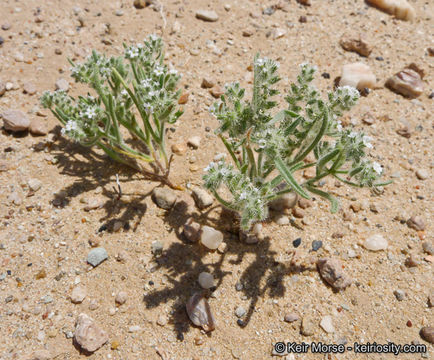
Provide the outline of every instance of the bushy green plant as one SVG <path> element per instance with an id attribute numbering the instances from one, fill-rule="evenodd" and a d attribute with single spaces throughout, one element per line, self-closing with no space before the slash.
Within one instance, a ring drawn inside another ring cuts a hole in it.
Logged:
<path id="1" fill-rule="evenodd" d="M 166 125 L 175 123 L 183 111 L 177 108 L 177 101 L 181 92 L 176 88 L 180 77 L 176 71 L 163 64 L 164 57 L 162 39 L 152 35 L 142 43 L 135 46 L 124 46 L 125 51 L 122 57 L 107 57 L 93 51 L 84 64 L 71 64 L 72 76 L 76 82 L 87 84 L 92 88 L 92 93 L 75 99 L 63 91 L 45 92 L 40 100 L 43 106 L 50 109 L 63 125 L 62 134 L 85 146 L 97 146 L 115 160 L 135 168 L 145 174 L 158 179 L 174 187 L 168 178 L 171 159 L 166 153 L 165 139 Z"/>
<path id="2" fill-rule="evenodd" d="M 268 206 L 269 202 L 288 192 L 294 191 L 303 198 L 310 199 L 310 193 L 323 197 L 331 202 L 331 212 L 337 212 L 339 203 L 330 193 L 319 189 L 318 182 L 329 175 L 345 183 L 358 187 L 372 187 L 383 186 L 388 183 L 375 183 L 382 172 L 382 165 L 367 160 L 365 151 L 372 147 L 369 137 L 351 130 L 343 129 L 338 118 L 355 104 L 359 97 L 358 91 L 350 87 L 342 87 L 328 94 L 327 99 L 322 99 L 317 89 L 312 85 L 315 69 L 307 64 L 303 64 L 296 83 L 291 84 L 288 94 L 285 98 L 288 105 L 287 109 L 272 113 L 278 103 L 272 98 L 280 93 L 275 87 L 280 79 L 277 74 L 278 63 L 269 59 L 261 58 L 257 55 L 254 60 L 254 78 L 252 100 L 245 99 L 245 91 L 238 82 L 226 85 L 226 90 L 220 101 L 212 106 L 211 111 L 220 122 L 220 126 L 216 131 L 230 155 L 231 163 L 222 160 L 208 164 L 204 177 L 205 187 L 210 190 L 222 205 L 239 213 L 241 218 L 241 229 L 248 230 L 253 222 L 268 218 Z M 314 177 L 299 184 L 293 173 L 314 166 L 317 172 Z M 220 191 L 222 186 L 229 191 L 231 198 L 226 200 Z M 315 161 L 309 163 L 305 161 L 310 152 L 314 154 Z"/>

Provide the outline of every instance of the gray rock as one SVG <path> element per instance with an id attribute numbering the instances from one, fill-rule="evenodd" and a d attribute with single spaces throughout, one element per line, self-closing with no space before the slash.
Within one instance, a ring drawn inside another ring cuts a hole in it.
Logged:
<path id="1" fill-rule="evenodd" d="M 106 332 L 98 327 L 95 323 L 94 320 L 87 315 L 81 312 L 77 319 L 76 326 L 74 334 L 74 338 L 78 345 L 84 350 L 88 352 L 93 353 L 104 345 L 108 340 L 108 336 Z"/>
<path id="2" fill-rule="evenodd" d="M 223 240 L 223 234 L 219 231 L 214 229 L 214 228 L 207 226 L 203 226 L 201 231 L 201 235 L 200 239 L 201 243 L 209 249 L 213 250 L 217 249 L 222 242 Z"/>
<path id="3" fill-rule="evenodd" d="M 121 305 L 125 304 L 128 298 L 128 296 L 127 292 L 123 291 L 121 291 L 115 296 L 115 300 L 116 304 Z"/>
<path id="4" fill-rule="evenodd" d="M 235 315 L 239 318 L 243 317 L 246 313 L 246 311 L 244 307 L 240 306 L 238 306 L 235 311 Z"/>
<path id="5" fill-rule="evenodd" d="M 192 192 L 192 195 L 197 207 L 200 209 L 204 209 L 212 205 L 214 200 L 214 198 L 205 190 L 201 188 L 194 188 Z"/>
<path id="6" fill-rule="evenodd" d="M 163 249 L 163 243 L 160 241 L 156 240 L 152 242 L 151 247 L 151 252 L 155 255 L 160 255 L 162 253 Z"/>
<path id="7" fill-rule="evenodd" d="M 41 187 L 42 186 L 42 182 L 38 179 L 34 178 L 30 179 L 27 182 L 28 185 L 30 190 L 34 192 L 38 191 Z"/>
<path id="8" fill-rule="evenodd" d="M 434 248 L 432 242 L 428 241 L 426 241 L 422 243 L 422 247 L 424 252 L 430 255 L 434 255 Z"/>
<path id="9" fill-rule="evenodd" d="M 35 85 L 31 82 L 25 82 L 23 86 L 23 92 L 27 94 L 31 95 L 35 94 L 37 90 L 36 89 Z"/>
<path id="10" fill-rule="evenodd" d="M 55 89 L 67 92 L 69 89 L 69 85 L 68 81 L 62 78 L 60 78 L 56 81 L 55 85 Z"/>
<path id="11" fill-rule="evenodd" d="M 199 224 L 192 219 L 194 218 L 189 218 L 186 222 L 183 227 L 183 235 L 186 239 L 187 240 L 191 242 L 196 242 L 199 240 L 200 236 L 200 224 Z"/>
<path id="12" fill-rule="evenodd" d="M 152 199 L 157 206 L 163 209 L 167 210 L 171 209 L 174 205 L 177 199 L 177 197 L 175 193 L 169 189 L 165 188 L 158 188 L 158 187 L 153 190 L 152 197 Z"/>
<path id="13" fill-rule="evenodd" d="M 291 192 L 286 194 L 285 194 L 269 203 L 269 206 L 272 210 L 277 211 L 284 211 L 285 209 L 289 209 L 294 207 L 297 203 L 298 198 L 296 193 Z"/>
<path id="14" fill-rule="evenodd" d="M 85 288 L 81 286 L 78 286 L 74 288 L 71 294 L 71 302 L 75 304 L 79 304 L 82 303 L 85 298 L 87 294 L 86 290 Z"/>
<path id="15" fill-rule="evenodd" d="M 215 330 L 215 320 L 208 302 L 206 298 L 200 293 L 196 293 L 187 301 L 186 308 L 187 313 L 189 317 L 193 324 L 197 326 L 201 326 L 206 332 Z"/>
<path id="16" fill-rule="evenodd" d="M 42 136 L 46 135 L 48 132 L 45 122 L 42 120 L 37 118 L 33 118 L 30 123 L 29 130 L 33 135 Z"/>
<path id="17" fill-rule="evenodd" d="M 98 248 L 92 249 L 89 253 L 86 261 L 94 267 L 98 266 L 100 264 L 108 258 L 108 256 L 107 252 L 104 248 L 100 247 Z"/>
<path id="18" fill-rule="evenodd" d="M 329 333 L 334 333 L 335 331 L 334 325 L 333 324 L 332 317 L 329 315 L 323 317 L 320 323 L 320 327 L 326 332 Z"/>
<path id="19" fill-rule="evenodd" d="M 24 131 L 28 129 L 30 125 L 30 121 L 25 113 L 18 110 L 8 109 L 2 113 L 3 122 L 4 124 L 4 128 L 9 131 L 15 132 Z"/>
<path id="20" fill-rule="evenodd" d="M 302 335 L 306 336 L 310 336 L 314 334 L 315 330 L 315 325 L 313 317 L 309 315 L 305 315 L 302 320 L 301 327 L 300 331 Z"/>
<path id="21" fill-rule="evenodd" d="M 290 322 L 288 323 L 294 322 L 300 319 L 299 315 L 294 313 L 288 313 L 290 314 L 285 314 L 284 319 L 285 322 Z"/>
<path id="22" fill-rule="evenodd" d="M 352 280 L 342 269 L 342 265 L 339 260 L 335 259 L 327 258 L 320 258 L 317 262 L 318 269 L 323 279 L 336 290 L 342 290 L 351 285 Z"/>
<path id="23" fill-rule="evenodd" d="M 424 220 L 419 216 L 414 216 L 407 220 L 407 226 L 417 231 L 424 231 L 426 226 Z"/>
<path id="24" fill-rule="evenodd" d="M 198 10 L 196 13 L 196 18 L 197 18 L 201 20 L 211 22 L 215 22 L 219 19 L 218 15 L 215 11 L 205 10 Z"/>
<path id="25" fill-rule="evenodd" d="M 399 289 L 398 289 L 393 292 L 393 293 L 398 301 L 403 301 L 405 299 L 405 295 L 406 295 L 404 291 Z"/>
<path id="26" fill-rule="evenodd" d="M 213 275 L 208 272 L 202 272 L 199 274 L 198 281 L 200 285 L 203 289 L 209 289 L 213 287 L 214 285 L 214 279 Z"/>

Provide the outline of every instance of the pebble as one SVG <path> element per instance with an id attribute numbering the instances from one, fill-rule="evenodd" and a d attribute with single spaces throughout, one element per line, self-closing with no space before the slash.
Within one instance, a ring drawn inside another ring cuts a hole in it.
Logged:
<path id="1" fill-rule="evenodd" d="M 186 310 L 188 315 L 190 319 L 194 325 L 202 327 L 206 332 L 211 331 L 215 329 L 215 320 L 210 308 L 209 304 L 205 297 L 201 293 L 196 293 L 190 297 L 186 304 Z"/>
<path id="2" fill-rule="evenodd" d="M 92 249 L 89 253 L 86 261 L 94 267 L 98 266 L 100 264 L 108 258 L 108 256 L 107 252 L 103 247 L 99 247 L 99 248 Z"/>
<path id="3" fill-rule="evenodd" d="M 215 11 L 207 10 L 198 10 L 196 13 L 196 18 L 201 20 L 211 22 L 215 22 L 219 19 L 218 15 Z"/>
<path id="4" fill-rule="evenodd" d="M 279 225 L 282 226 L 288 225 L 290 222 L 289 217 L 283 214 L 278 214 L 278 215 L 274 217 L 274 222 Z"/>
<path id="5" fill-rule="evenodd" d="M 193 136 L 188 139 L 187 144 L 188 145 L 194 149 L 198 149 L 200 145 L 201 140 L 200 136 Z"/>
<path id="6" fill-rule="evenodd" d="M 5 23 L 1 25 L 2 30 L 6 31 L 10 29 L 11 27 L 10 23 Z"/>
<path id="7" fill-rule="evenodd" d="M 170 189 L 157 187 L 153 191 L 152 195 L 152 199 L 157 206 L 163 209 L 167 210 L 171 209 L 174 205 L 177 199 L 177 197 L 175 193 L 171 190 Z"/>
<path id="8" fill-rule="evenodd" d="M 39 136 L 43 136 L 47 134 L 48 132 L 45 122 L 38 118 L 35 118 L 30 121 L 29 131 L 34 135 Z"/>
<path id="9" fill-rule="evenodd" d="M 417 231 L 424 231 L 426 226 L 424 220 L 419 216 L 412 216 L 411 218 L 407 220 L 407 226 Z"/>
<path id="10" fill-rule="evenodd" d="M 134 0 L 134 4 L 133 2 L 134 7 L 138 9 L 142 9 L 146 7 L 147 5 L 151 4 L 151 1 L 149 0 Z"/>
<path id="11" fill-rule="evenodd" d="M 27 94 L 31 95 L 35 94 L 37 90 L 36 89 L 35 85 L 31 82 L 25 82 L 23 86 L 23 92 Z"/>
<path id="12" fill-rule="evenodd" d="M 24 131 L 28 129 L 30 125 L 30 121 L 24 112 L 17 110 L 9 109 L 4 111 L 1 115 L 3 119 L 3 125 L 6 130 L 14 132 Z"/>
<path id="13" fill-rule="evenodd" d="M 423 82 L 419 73 L 412 69 L 407 68 L 400 71 L 391 77 L 387 80 L 385 85 L 390 89 L 395 92 L 409 98 L 415 98 L 419 96 L 423 93 L 425 87 Z"/>
<path id="14" fill-rule="evenodd" d="M 34 178 L 30 179 L 27 182 L 28 185 L 30 190 L 34 192 L 38 191 L 42 186 L 42 182 L 38 179 Z"/>
<path id="15" fill-rule="evenodd" d="M 323 243 L 323 242 L 319 240 L 316 240 L 312 241 L 312 251 L 317 251 L 322 247 Z"/>
<path id="16" fill-rule="evenodd" d="M 199 274 L 198 281 L 199 283 L 202 288 L 207 289 L 212 288 L 214 285 L 214 279 L 213 275 L 207 272 L 202 272 Z"/>
<path id="17" fill-rule="evenodd" d="M 66 80 L 62 78 L 60 78 L 56 81 L 55 85 L 55 89 L 58 90 L 67 92 L 69 89 L 69 82 Z"/>
<path id="18" fill-rule="evenodd" d="M 285 29 L 279 28 L 275 28 L 271 31 L 270 35 L 273 40 L 276 40 L 285 36 L 287 32 Z"/>
<path id="19" fill-rule="evenodd" d="M 113 232 L 117 232 L 122 228 L 123 224 L 123 222 L 119 220 L 116 220 L 113 225 Z"/>
<path id="20" fill-rule="evenodd" d="M 405 299 L 405 295 L 406 295 L 404 291 L 399 289 L 398 289 L 393 292 L 393 293 L 398 301 L 403 301 Z"/>
<path id="21" fill-rule="evenodd" d="M 429 327 L 424 327 L 420 330 L 420 334 L 423 339 L 432 344 L 434 344 L 434 327 L 428 326 Z"/>
<path id="22" fill-rule="evenodd" d="M 209 249 L 213 250 L 217 249 L 222 242 L 223 240 L 223 234 L 219 231 L 214 229 L 214 228 L 207 226 L 203 226 L 201 232 L 201 236 L 200 240 L 203 245 Z"/>
<path id="23" fill-rule="evenodd" d="M 295 207 L 292 209 L 292 213 L 295 218 L 303 218 L 305 214 L 303 210 L 301 208 Z"/>
<path id="24" fill-rule="evenodd" d="M 128 298 L 128 296 L 127 292 L 123 291 L 118 292 L 115 297 L 115 302 L 117 305 L 121 305 L 125 304 Z"/>
<path id="25" fill-rule="evenodd" d="M 242 318 L 246 313 L 246 311 L 244 307 L 240 306 L 238 306 L 235 311 L 235 315 L 239 318 Z"/>
<path id="26" fill-rule="evenodd" d="M 366 239 L 363 245 L 367 250 L 374 251 L 379 251 L 387 249 L 388 245 L 388 241 L 380 234 L 375 234 Z"/>
<path id="27" fill-rule="evenodd" d="M 214 201 L 214 198 L 205 190 L 201 188 L 194 188 L 192 192 L 192 195 L 197 207 L 202 210 L 202 209 L 206 209 L 207 207 L 211 206 Z"/>
<path id="28" fill-rule="evenodd" d="M 6 85 L 2 82 L 0 80 L 0 97 L 4 95 L 6 91 Z"/>
<path id="29" fill-rule="evenodd" d="M 73 289 L 73 290 L 70 297 L 72 303 L 77 304 L 78 304 L 82 303 L 85 298 L 87 294 L 87 292 L 85 288 L 81 286 L 78 286 Z"/>
<path id="30" fill-rule="evenodd" d="M 405 265 L 410 268 L 412 267 L 416 267 L 420 264 L 419 262 L 414 255 L 410 255 L 405 261 Z"/>
<path id="31" fill-rule="evenodd" d="M 301 243 L 302 239 L 300 237 L 294 240 L 293 241 L 292 243 L 295 248 L 299 247 Z"/>
<path id="32" fill-rule="evenodd" d="M 201 87 L 206 89 L 208 88 L 212 88 L 215 84 L 215 82 L 211 79 L 207 78 L 203 78 L 202 80 Z"/>
<path id="33" fill-rule="evenodd" d="M 183 144 L 173 144 L 171 147 L 172 152 L 178 155 L 183 155 L 187 150 L 186 146 Z"/>
<path id="34" fill-rule="evenodd" d="M 294 313 L 288 313 L 290 314 L 285 314 L 284 319 L 285 322 L 291 323 L 296 321 L 300 319 L 299 315 Z"/>
<path id="35" fill-rule="evenodd" d="M 431 292 L 428 297 L 427 302 L 429 308 L 433 308 L 434 306 L 434 290 L 431 290 Z"/>
<path id="36" fill-rule="evenodd" d="M 333 325 L 333 321 L 331 316 L 328 315 L 323 317 L 320 323 L 320 326 L 325 332 L 330 333 L 334 333 L 335 331 L 335 329 Z"/>
<path id="37" fill-rule="evenodd" d="M 416 16 L 416 13 L 413 7 L 409 4 L 407 0 L 367 0 L 368 3 L 394 16 L 398 19 L 409 21 L 414 20 Z"/>
<path id="38" fill-rule="evenodd" d="M 355 52 L 362 56 L 367 57 L 369 56 L 372 51 L 372 48 L 360 34 L 358 37 L 354 37 L 346 36 L 342 37 L 340 41 L 340 44 L 344 50 L 349 51 Z"/>
<path id="39" fill-rule="evenodd" d="M 342 265 L 340 261 L 336 259 L 328 258 L 322 258 L 317 261 L 317 266 L 322 278 L 331 286 L 336 290 L 342 290 L 351 285 L 353 280 L 342 270 Z"/>
<path id="40" fill-rule="evenodd" d="M 164 326 L 167 325 L 168 321 L 167 316 L 165 314 L 161 314 L 158 318 L 157 320 L 157 324 L 160 326 Z"/>
<path id="41" fill-rule="evenodd" d="M 217 99 L 221 97 L 225 92 L 223 88 L 219 86 L 216 86 L 209 90 L 209 92 L 213 97 Z"/>
<path id="42" fill-rule="evenodd" d="M 301 329 L 300 331 L 302 335 L 306 336 L 310 336 L 314 334 L 315 330 L 315 325 L 313 317 L 309 315 L 307 315 L 303 317 L 301 324 Z"/>
<path id="43" fill-rule="evenodd" d="M 38 350 L 34 352 L 33 352 L 28 360 L 49 360 L 53 358 L 52 354 L 47 350 Z"/>
<path id="44" fill-rule="evenodd" d="M 199 240 L 200 236 L 200 224 L 196 222 L 195 222 L 193 218 L 189 218 L 186 222 L 183 227 L 183 235 L 186 239 L 187 240 L 191 242 L 196 242 Z"/>
<path id="45" fill-rule="evenodd" d="M 419 169 L 417 170 L 416 171 L 416 175 L 419 180 L 424 180 L 428 179 L 430 175 L 428 170 L 424 169 Z"/>
<path id="46" fill-rule="evenodd" d="M 311 0 L 297 0 L 297 2 L 305 6 L 311 6 Z"/>
<path id="47" fill-rule="evenodd" d="M 339 84 L 341 86 L 349 86 L 357 88 L 360 91 L 366 88 L 372 89 L 376 84 L 376 78 L 369 66 L 365 64 L 360 62 L 355 63 L 347 64 L 343 66 L 342 70 L 341 77 Z"/>
<path id="48" fill-rule="evenodd" d="M 291 209 L 292 208 L 297 204 L 297 200 L 298 198 L 296 193 L 291 192 L 285 194 L 269 203 L 269 206 L 272 210 L 281 212 L 287 209 Z"/>
<path id="49" fill-rule="evenodd" d="M 89 211 L 101 208 L 104 206 L 104 200 L 94 197 L 93 197 L 88 200 L 84 199 L 85 202 L 87 202 L 87 204 L 84 208 L 85 211 Z"/>
<path id="50" fill-rule="evenodd" d="M 428 241 L 426 241 L 422 243 L 422 248 L 424 252 L 430 255 L 434 255 L 434 248 L 432 242 Z"/>
<path id="51" fill-rule="evenodd" d="M 310 200 L 303 198 L 301 198 L 298 200 L 298 204 L 300 208 L 305 209 L 306 209 L 312 206 L 312 202 Z"/>
<path id="52" fill-rule="evenodd" d="M 74 339 L 79 346 L 84 350 L 90 353 L 94 352 L 103 346 L 108 340 L 108 336 L 106 332 L 97 326 L 93 319 L 87 315 L 81 312 L 78 317 L 76 322 L 76 326 L 74 334 Z"/>
<path id="53" fill-rule="evenodd" d="M 156 255 L 160 255 L 163 251 L 163 243 L 161 241 L 157 240 L 156 240 L 152 242 L 151 246 L 151 250 L 152 254 Z"/>

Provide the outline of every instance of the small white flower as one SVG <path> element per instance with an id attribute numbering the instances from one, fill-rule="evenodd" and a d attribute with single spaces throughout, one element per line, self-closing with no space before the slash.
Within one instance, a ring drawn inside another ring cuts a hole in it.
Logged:
<path id="1" fill-rule="evenodd" d="M 155 70 L 154 68 L 154 74 L 158 76 L 159 76 L 163 74 L 164 74 L 164 67 L 160 66 L 156 66 Z"/>
<path id="2" fill-rule="evenodd" d="M 214 162 L 210 162 L 207 167 L 204 168 L 204 171 L 207 172 L 215 167 L 216 164 Z"/>
<path id="3" fill-rule="evenodd" d="M 375 172 L 380 175 L 383 171 L 382 167 L 379 163 L 375 162 L 373 162 L 372 167 Z"/>
<path id="4" fill-rule="evenodd" d="M 351 86 L 344 86 L 339 88 L 342 92 L 344 96 L 347 95 L 348 95 L 352 98 L 357 98 L 359 97 L 359 93 L 357 89 Z"/>
<path id="5" fill-rule="evenodd" d="M 127 53 L 127 57 L 131 58 L 132 59 L 136 58 L 137 56 L 138 58 L 139 53 L 138 49 L 134 47 L 130 47 L 126 52 Z"/>
<path id="6" fill-rule="evenodd" d="M 158 36 L 154 34 L 150 34 L 149 37 L 150 40 L 152 41 L 156 41 L 160 38 Z"/>
<path id="7" fill-rule="evenodd" d="M 263 67 L 268 59 L 266 58 L 258 58 L 257 60 L 256 58 L 254 65 L 259 67 Z"/>
<path id="8" fill-rule="evenodd" d="M 149 114 L 153 112 L 153 107 L 152 105 L 148 103 L 144 103 L 143 106 L 144 109 L 147 114 Z"/>
<path id="9" fill-rule="evenodd" d="M 373 148 L 373 145 L 369 142 L 373 139 L 371 137 L 367 136 L 363 136 L 362 140 L 364 145 L 368 148 L 371 149 Z"/>
<path id="10" fill-rule="evenodd" d="M 82 113 L 82 116 L 84 116 L 88 118 L 88 119 L 92 119 L 96 117 L 97 113 L 96 115 L 96 108 L 92 107 L 88 107 L 84 113 Z"/>
<path id="11" fill-rule="evenodd" d="M 352 131 L 348 136 L 350 138 L 356 138 L 358 134 L 357 133 Z"/>
<path id="12" fill-rule="evenodd" d="M 340 133 L 343 129 L 341 121 L 337 121 L 337 125 L 336 128 Z"/>
<path id="13" fill-rule="evenodd" d="M 246 193 L 248 192 L 243 191 L 242 193 L 241 191 L 239 198 L 240 200 L 244 200 L 247 199 L 248 194 Z"/>
<path id="14" fill-rule="evenodd" d="M 169 74 L 173 75 L 177 75 L 178 73 L 178 71 L 174 69 L 171 69 L 169 72 Z"/>
<path id="15" fill-rule="evenodd" d="M 128 94 L 127 90 L 125 89 L 124 88 L 121 92 L 121 96 L 126 97 Z"/>
<path id="16" fill-rule="evenodd" d="M 260 147 L 261 149 L 265 148 L 266 144 L 266 140 L 264 139 L 260 139 L 258 142 L 259 149 Z"/>

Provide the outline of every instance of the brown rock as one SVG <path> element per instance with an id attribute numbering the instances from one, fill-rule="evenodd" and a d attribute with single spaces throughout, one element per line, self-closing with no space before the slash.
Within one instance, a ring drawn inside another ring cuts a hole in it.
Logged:
<path id="1" fill-rule="evenodd" d="M 0 97 L 4 95 L 6 91 L 6 85 L 2 82 L 0 80 Z"/>
<path id="2" fill-rule="evenodd" d="M 185 145 L 183 144 L 173 144 L 171 147 L 172 152 L 178 155 L 183 155 L 186 151 L 187 149 Z"/>
<path id="3" fill-rule="evenodd" d="M 305 209 L 306 209 L 312 206 L 312 202 L 310 200 L 303 198 L 301 198 L 298 200 L 298 204 L 300 208 Z"/>
<path id="4" fill-rule="evenodd" d="M 95 323 L 94 320 L 87 315 L 81 312 L 77 319 L 75 331 L 74 335 L 74 339 L 79 346 L 84 350 L 90 353 L 94 352 L 104 345 L 108 340 L 108 336 L 106 332 L 98 327 Z"/>
<path id="5" fill-rule="evenodd" d="M 138 9 L 142 9 L 146 7 L 148 5 L 152 3 L 152 1 L 146 0 L 134 0 L 134 1 L 133 5 Z"/>
<path id="6" fill-rule="evenodd" d="M 427 327 L 423 327 L 420 331 L 420 335 L 423 339 L 432 344 L 434 344 L 434 327 L 429 326 Z"/>
<path id="7" fill-rule="evenodd" d="M 182 105 L 187 103 L 188 102 L 189 94 L 190 93 L 183 93 L 180 97 L 178 101 L 178 104 Z"/>
<path id="8" fill-rule="evenodd" d="M 250 29 L 246 29 L 242 31 L 242 36 L 244 37 L 248 37 L 252 36 L 254 32 L 252 32 L 254 31 Z"/>
<path id="9" fill-rule="evenodd" d="M 405 0 L 367 0 L 368 3 L 384 11 L 385 12 L 395 16 L 397 19 L 406 20 L 414 20 L 416 14 L 414 8 Z"/>
<path id="10" fill-rule="evenodd" d="M 311 0 L 297 0 L 297 2 L 305 6 L 311 6 Z"/>
<path id="11" fill-rule="evenodd" d="M 419 73 L 411 69 L 406 68 L 388 79 L 385 85 L 391 90 L 404 96 L 410 98 L 415 98 L 419 96 L 423 93 L 424 89 L 424 84 Z"/>
<path id="12" fill-rule="evenodd" d="M 294 217 L 299 218 L 303 218 L 304 216 L 305 215 L 303 210 L 297 207 L 296 207 L 292 209 L 292 214 L 293 212 Z"/>
<path id="13" fill-rule="evenodd" d="M 417 231 L 424 231 L 426 226 L 424 220 L 419 216 L 414 216 L 407 220 L 407 226 Z"/>
<path id="14" fill-rule="evenodd" d="M 210 94 L 215 98 L 220 98 L 224 93 L 224 89 L 223 89 L 219 86 L 215 86 L 215 87 L 209 90 Z"/>
<path id="15" fill-rule="evenodd" d="M 340 41 L 340 44 L 344 50 L 349 51 L 355 52 L 362 56 L 367 57 L 369 56 L 372 51 L 372 46 L 368 44 L 364 38 L 360 35 L 357 37 L 344 36 Z"/>
<path id="16" fill-rule="evenodd" d="M 201 85 L 202 88 L 212 88 L 215 84 L 213 80 L 209 79 L 203 78 Z"/>
<path id="17" fill-rule="evenodd" d="M 48 132 L 45 122 L 38 118 L 33 118 L 30 123 L 29 130 L 33 135 L 42 136 L 46 135 Z"/>
<path id="18" fill-rule="evenodd" d="M 187 314 L 194 325 L 202 327 L 206 332 L 211 331 L 215 329 L 215 320 L 207 300 L 202 294 L 196 293 L 189 299 L 186 305 Z"/>
<path id="19" fill-rule="evenodd" d="M 317 266 L 322 278 L 330 285 L 336 290 L 342 290 L 351 285 L 352 279 L 345 274 L 342 269 L 342 265 L 339 260 L 330 258 L 322 258 L 317 261 Z"/>
<path id="20" fill-rule="evenodd" d="M 153 190 L 152 197 L 151 197 L 155 204 L 159 207 L 163 209 L 167 210 L 171 209 L 174 205 L 177 199 L 177 197 L 175 193 L 171 190 L 166 188 L 160 188 L 158 187 Z"/>
<path id="21" fill-rule="evenodd" d="M 4 124 L 4 128 L 9 131 L 15 132 L 24 131 L 28 129 L 30 125 L 30 121 L 25 113 L 18 110 L 8 109 L 2 113 L 3 122 Z"/>
<path id="22" fill-rule="evenodd" d="M 407 138 L 407 139 L 411 137 L 411 132 L 407 126 L 404 126 L 397 130 L 396 129 L 396 133 L 401 136 Z"/>

